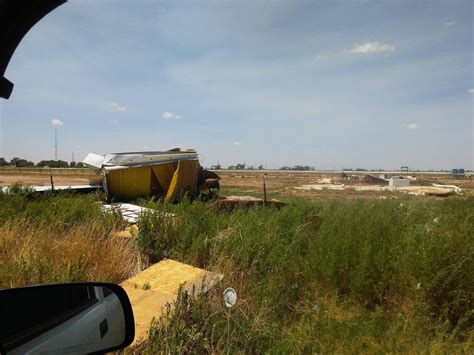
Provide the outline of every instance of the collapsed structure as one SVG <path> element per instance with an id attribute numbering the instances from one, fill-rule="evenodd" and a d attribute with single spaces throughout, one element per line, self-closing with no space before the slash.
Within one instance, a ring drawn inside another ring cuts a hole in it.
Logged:
<path id="1" fill-rule="evenodd" d="M 166 201 L 175 201 L 186 195 L 194 199 L 204 191 L 210 193 L 212 188 L 219 188 L 219 178 L 215 173 L 205 170 L 200 166 L 197 153 L 194 149 L 183 150 L 176 148 L 167 151 L 112 153 L 104 155 L 89 153 L 83 161 L 88 166 L 101 170 L 103 178 L 103 186 L 108 199 L 124 201 L 141 197 L 145 198 L 154 197 L 162 198 Z"/>

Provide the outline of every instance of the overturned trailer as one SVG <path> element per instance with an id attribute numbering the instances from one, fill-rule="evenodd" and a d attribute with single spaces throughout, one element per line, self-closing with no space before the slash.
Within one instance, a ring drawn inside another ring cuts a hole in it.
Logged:
<path id="1" fill-rule="evenodd" d="M 195 150 L 181 150 L 178 148 L 168 151 L 138 152 L 115 153 L 100 155 L 91 153 L 87 155 L 83 162 L 89 166 L 101 170 L 103 177 L 103 186 L 109 200 L 122 201 L 131 200 L 141 197 L 145 198 L 154 197 L 162 198 L 166 201 L 175 201 L 186 195 L 192 198 L 198 197 L 202 190 L 210 193 L 211 188 L 219 188 L 219 177 L 215 174 L 205 170 L 199 165 L 198 156 Z"/>

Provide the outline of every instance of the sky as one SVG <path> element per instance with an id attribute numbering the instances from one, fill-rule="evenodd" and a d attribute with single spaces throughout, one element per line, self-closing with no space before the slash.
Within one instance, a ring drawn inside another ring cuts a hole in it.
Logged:
<path id="1" fill-rule="evenodd" d="M 58 131 L 58 159 L 81 161 L 89 151 L 100 154 L 114 152 L 164 150 L 175 147 L 196 148 L 203 166 L 244 164 L 272 168 L 294 165 L 309 165 L 321 169 L 361 168 L 394 169 L 405 166 L 415 169 L 474 169 L 474 147 L 473 113 L 474 95 L 473 24 L 474 2 L 470 0 L 436 1 L 177 1 L 71 0 L 52 12 L 31 29 L 15 52 L 4 76 L 16 85 L 9 100 L 0 99 L 0 156 L 10 159 L 15 156 L 35 161 L 54 158 L 54 130 Z"/>

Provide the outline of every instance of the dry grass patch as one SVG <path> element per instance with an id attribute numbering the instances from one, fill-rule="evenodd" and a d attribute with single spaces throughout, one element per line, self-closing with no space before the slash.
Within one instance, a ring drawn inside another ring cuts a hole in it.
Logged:
<path id="1" fill-rule="evenodd" d="M 0 227 L 0 287 L 14 287 L 52 282 L 89 281 L 105 281 L 118 283 L 138 272 L 141 259 L 139 254 L 130 243 L 119 238 L 111 238 L 106 235 L 93 222 L 79 224 L 66 230 L 60 230 L 51 227 L 44 223 L 36 223 L 26 220 L 9 221 Z"/>

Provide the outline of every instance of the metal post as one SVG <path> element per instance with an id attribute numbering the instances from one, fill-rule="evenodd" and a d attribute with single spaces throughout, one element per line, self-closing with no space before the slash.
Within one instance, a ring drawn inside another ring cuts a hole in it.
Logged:
<path id="1" fill-rule="evenodd" d="M 51 189 L 53 193 L 54 191 L 54 185 L 53 180 L 52 171 L 50 168 L 50 175 Z"/>
<path id="2" fill-rule="evenodd" d="M 263 206 L 266 206 L 267 199 L 266 190 L 266 174 L 264 174 L 263 177 L 263 191 L 264 193 Z"/>
<path id="3" fill-rule="evenodd" d="M 227 313 L 227 352 L 225 353 L 229 354 L 230 352 L 230 310 L 229 310 L 225 313 Z"/>

